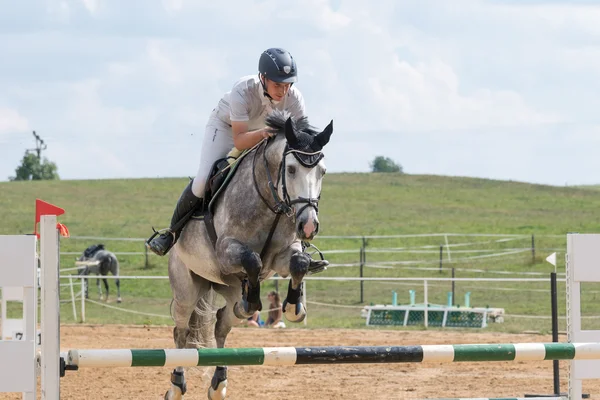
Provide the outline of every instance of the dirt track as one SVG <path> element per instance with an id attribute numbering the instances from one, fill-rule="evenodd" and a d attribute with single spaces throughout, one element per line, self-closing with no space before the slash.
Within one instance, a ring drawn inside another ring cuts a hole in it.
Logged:
<path id="1" fill-rule="evenodd" d="M 411 399 L 453 397 L 485 397 L 522 396 L 529 393 L 546 394 L 552 393 L 552 361 L 534 362 L 456 363 L 436 364 L 381 364 L 273 367 L 257 366 L 239 366 L 229 367 L 228 399 L 390 399 Z M 550 336 L 500 334 L 450 331 L 438 332 L 410 332 L 363 329 L 357 330 L 322 329 L 318 330 L 235 328 L 229 336 L 227 347 L 363 345 L 457 344 L 462 343 L 507 343 L 552 341 Z M 69 372 L 61 381 L 61 399 L 78 400 L 111 399 L 161 399 L 169 386 L 170 368 L 118 368 L 114 369 L 84 369 L 77 372 Z M 86 326 L 61 326 L 61 352 L 73 348 L 172 348 L 172 329 L 167 327 L 113 326 Z M 188 392 L 186 399 L 204 399 L 213 368 L 199 367 L 187 372 Z M 561 390 L 567 392 L 567 361 L 561 361 Z M 598 398 L 600 383 L 593 381 L 594 385 L 584 386 L 584 391 L 592 394 L 591 398 Z M 0 394 L 0 399 L 20 399 L 19 395 Z"/>

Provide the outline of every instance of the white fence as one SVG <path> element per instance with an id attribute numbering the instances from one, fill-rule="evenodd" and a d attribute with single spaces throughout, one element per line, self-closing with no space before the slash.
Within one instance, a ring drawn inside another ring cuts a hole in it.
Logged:
<path id="1" fill-rule="evenodd" d="M 332 263 L 330 267 L 386 268 L 405 265 L 438 265 L 439 271 L 443 270 L 446 263 L 450 264 L 464 262 L 485 262 L 492 259 L 530 254 L 534 262 L 537 252 L 558 252 L 564 254 L 566 249 L 564 245 L 544 247 L 536 246 L 536 240 L 565 239 L 560 235 L 529 235 L 484 233 L 480 234 L 458 233 L 424 233 L 422 234 L 390 235 L 357 235 L 337 236 L 325 235 L 317 237 L 316 241 L 320 243 L 350 240 L 357 242 L 357 247 L 351 248 L 329 248 L 322 251 L 328 255 L 354 254 L 359 258 L 357 262 Z M 127 238 L 84 236 L 73 236 L 68 240 L 75 240 L 101 242 L 139 242 L 142 251 L 113 251 L 118 256 L 144 256 L 144 264 L 147 268 L 150 263 L 149 257 L 155 255 L 145 247 L 146 238 Z M 395 261 L 377 262 L 367 262 L 366 258 L 368 254 L 374 255 L 383 253 L 400 254 L 428 255 L 427 259 L 411 259 Z M 406 241 L 412 239 L 429 239 L 438 243 L 424 245 L 375 247 L 369 242 L 379 240 L 395 240 Z M 520 244 L 520 246 L 504 247 L 500 249 L 492 247 L 510 242 Z M 80 255 L 82 252 L 62 252 L 63 255 Z M 458 238 L 466 238 L 458 242 L 450 242 Z"/>

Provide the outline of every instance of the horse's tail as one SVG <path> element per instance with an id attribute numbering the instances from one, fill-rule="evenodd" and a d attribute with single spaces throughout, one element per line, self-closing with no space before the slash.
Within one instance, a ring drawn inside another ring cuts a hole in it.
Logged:
<path id="1" fill-rule="evenodd" d="M 214 332 L 216 320 L 216 293 L 212 287 L 202 295 L 197 302 L 195 309 L 190 318 L 189 324 L 189 328 L 192 334 L 191 338 L 198 347 L 216 347 L 216 344 Z"/>

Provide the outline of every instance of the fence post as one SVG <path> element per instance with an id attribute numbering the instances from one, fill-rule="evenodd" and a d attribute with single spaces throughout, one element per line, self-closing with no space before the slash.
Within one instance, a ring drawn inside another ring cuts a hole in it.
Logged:
<path id="1" fill-rule="evenodd" d="M 364 278 L 363 277 L 363 271 L 365 254 L 364 247 L 361 247 L 360 250 L 360 272 L 359 270 L 360 278 Z M 360 303 L 362 304 L 364 301 L 364 281 L 361 279 L 360 282 Z"/>
<path id="2" fill-rule="evenodd" d="M 455 279 L 454 281 L 455 275 L 455 269 L 456 268 L 452 267 L 452 302 L 451 306 L 455 305 L 454 304 L 455 294 Z"/>
<path id="3" fill-rule="evenodd" d="M 145 257 L 145 268 L 147 269 L 149 268 L 148 255 L 148 250 L 147 246 L 144 245 Z"/>
<path id="4" fill-rule="evenodd" d="M 531 244 L 532 258 L 532 262 L 535 263 L 535 238 L 534 234 L 532 234 L 531 239 Z"/>

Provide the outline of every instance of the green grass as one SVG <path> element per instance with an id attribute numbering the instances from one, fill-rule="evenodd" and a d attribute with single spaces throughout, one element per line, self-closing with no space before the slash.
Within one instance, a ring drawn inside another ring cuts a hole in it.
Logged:
<path id="1" fill-rule="evenodd" d="M 558 187 L 472 178 L 389 174 L 329 174 L 325 179 L 320 207 L 321 233 L 315 242 L 332 264 L 358 264 L 360 247 L 365 236 L 453 233 L 459 236 L 424 236 L 383 239 L 365 238 L 367 266 L 362 272 L 367 277 L 450 277 L 453 266 L 457 277 L 489 277 L 547 278 L 553 267 L 543 260 L 553 251 L 558 251 L 558 272 L 563 274 L 567 232 L 600 232 L 600 193 L 595 187 Z M 35 199 L 39 198 L 64 208 L 67 213 L 58 219 L 68 227 L 72 236 L 91 236 L 117 238 L 147 238 L 151 233 L 151 227 L 164 228 L 170 220 L 174 205 L 188 178 L 160 179 L 18 182 L 0 182 L 0 234 L 23 234 L 33 232 Z M 399 302 L 408 303 L 408 289 L 417 291 L 417 302 L 423 302 L 423 282 L 364 282 L 364 302 L 360 302 L 360 282 L 308 281 L 307 286 L 309 317 L 308 327 L 364 327 L 365 321 L 360 316 L 360 308 L 366 304 L 390 304 L 393 290 L 398 293 Z M 510 315 L 548 316 L 550 312 L 549 282 L 455 282 L 455 303 L 464 304 L 464 293 L 471 292 L 471 306 L 502 307 Z M 168 280 L 123 280 L 121 284 L 125 302 L 111 306 L 168 316 L 171 296 Z M 119 241 L 103 241 L 108 249 L 115 252 L 137 252 L 141 255 L 119 255 L 122 275 L 166 275 L 166 259 L 148 253 L 147 265 L 143 240 Z M 136 315 L 108 309 L 89 303 L 86 310 L 86 322 L 117 323 L 172 324 L 169 318 Z M 550 331 L 550 319 L 506 317 L 504 324 L 491 324 L 487 330 L 516 332 L 527 330 Z M 61 238 L 61 268 L 73 267 L 74 252 L 78 253 L 99 240 Z M 445 304 L 450 283 L 430 281 L 429 288 L 429 303 Z M 359 276 L 359 266 L 332 266 L 318 277 Z M 592 315 L 600 311 L 596 298 L 597 289 L 584 294 L 587 314 Z M 61 321 L 74 322 L 70 302 L 61 305 Z M 565 316 L 564 283 L 559 283 L 559 314 Z M 439 270 L 439 246 L 447 242 L 451 245 L 450 252 L 444 247 L 442 256 L 443 270 Z M 515 234 L 511 237 L 475 237 L 468 234 Z M 95 280 L 91 280 L 90 291 L 91 299 L 97 299 Z M 271 280 L 263 285 L 263 294 L 275 286 Z M 67 288 L 62 288 L 61 299 L 68 299 L 70 295 Z M 322 236 L 359 236 L 355 238 L 331 239 Z M 392 261 L 404 263 L 382 267 L 380 263 Z M 287 281 L 281 281 L 279 291 L 285 294 Z M 111 298 L 115 293 L 114 281 L 110 280 Z M 394 253 L 376 251 L 383 248 L 394 248 Z M 543 274 L 526 277 L 523 272 Z M 345 307 L 334 307 L 317 303 L 336 304 Z M 534 235 L 535 253 L 530 250 Z M 345 254 L 328 250 L 349 250 Z M 559 326 L 565 328 L 564 319 Z"/>

